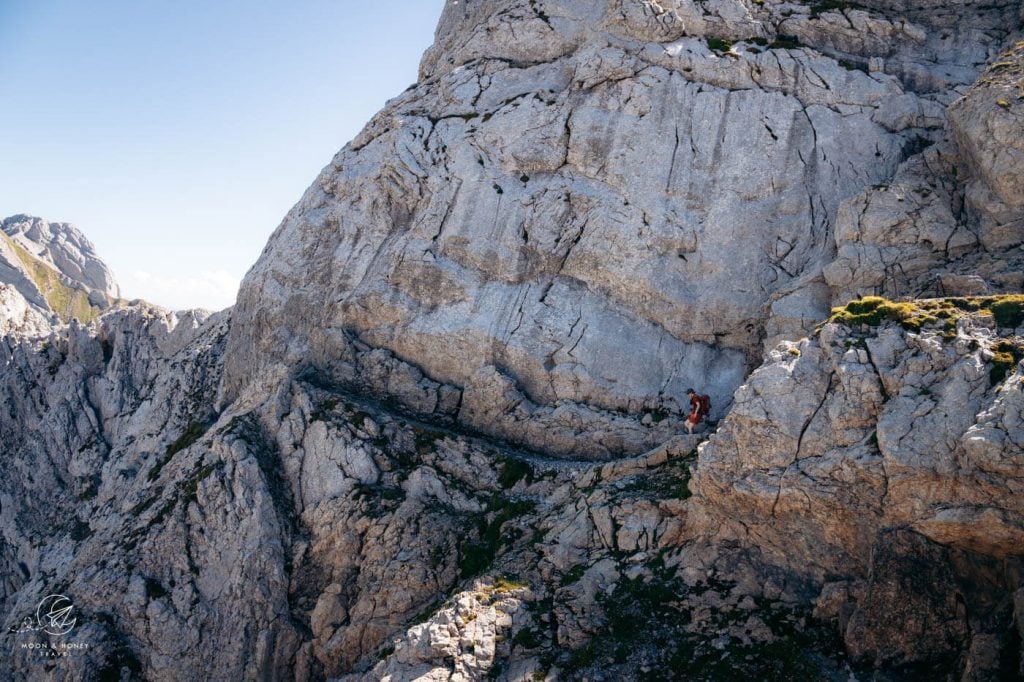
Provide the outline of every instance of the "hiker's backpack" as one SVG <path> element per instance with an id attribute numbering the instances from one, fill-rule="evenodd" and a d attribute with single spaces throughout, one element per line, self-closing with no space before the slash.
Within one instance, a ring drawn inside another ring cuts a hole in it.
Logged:
<path id="1" fill-rule="evenodd" d="M 706 416 L 710 414 L 711 408 L 711 401 L 709 395 L 704 394 L 699 396 L 698 400 L 699 404 L 700 416 Z"/>

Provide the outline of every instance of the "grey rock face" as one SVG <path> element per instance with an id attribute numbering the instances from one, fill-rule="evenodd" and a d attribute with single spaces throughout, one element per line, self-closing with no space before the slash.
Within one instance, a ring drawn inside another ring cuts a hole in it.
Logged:
<path id="1" fill-rule="evenodd" d="M 870 188 L 841 204 L 836 229 L 837 259 L 825 267 L 825 278 L 833 291 L 833 302 L 840 305 L 859 295 L 876 292 L 892 296 L 952 295 L 1016 291 L 1021 288 L 1024 269 L 1019 247 L 1024 237 L 1024 207 L 1021 202 L 1024 185 L 1020 172 L 1022 127 L 1020 114 L 1022 60 L 1020 42 L 992 58 L 992 64 L 968 90 L 958 87 L 952 92 L 965 93 L 950 105 L 946 140 L 905 161 L 890 182 Z"/>
<path id="2" fill-rule="evenodd" d="M 0 335 L 7 337 L 13 337 L 21 335 L 34 336 L 43 336 L 50 328 L 49 321 L 37 309 L 31 305 L 13 284 L 0 284 Z"/>
<path id="3" fill-rule="evenodd" d="M 72 675 L 105 670 L 116 676 L 122 663 L 132 669 L 136 639 L 126 641 L 116 622 L 145 599 L 142 560 L 123 525 L 140 513 L 131 498 L 152 489 L 155 480 L 139 474 L 151 468 L 172 441 L 208 419 L 218 380 L 225 317 L 205 321 L 190 315 L 167 314 L 143 307 L 110 312 L 90 326 L 64 325 L 36 334 L 5 335 L 0 383 L 5 405 L 0 442 L 6 473 L 2 493 L 0 561 L 6 569 L 0 600 L 6 621 L 5 632 L 44 596 L 35 591 L 59 587 L 60 580 L 78 600 L 83 626 L 82 641 L 96 645 L 96 656 L 71 664 Z M 12 644 L 12 658 L 6 657 L 4 677 L 39 673 L 37 654 Z M 187 647 L 193 639 L 155 625 L 156 669 L 165 646 Z M 185 561 L 185 555 L 171 550 L 160 561 Z M 90 596 L 80 598 L 72 583 L 77 579 Z"/>
<path id="4" fill-rule="evenodd" d="M 957 141 L 978 176 L 1008 209 L 1020 211 L 1024 206 L 1024 180 L 1021 169 L 1024 162 L 1024 143 L 1021 139 L 1021 117 L 1024 106 L 1022 98 L 1024 86 L 1024 41 L 1020 41 L 999 56 L 962 99 L 958 100 L 950 109 L 950 115 Z"/>
<path id="5" fill-rule="evenodd" d="M 447 5 L 419 84 L 391 102 L 329 165 L 275 233 L 230 312 L 172 314 L 140 304 L 107 311 L 90 323 L 59 324 L 28 266 L 0 272 L 0 458 L 0 609 L 5 633 L 54 591 L 74 599 L 87 649 L 47 669 L 24 648 L 0 659 L 0 677 L 160 679 L 624 679 L 666 669 L 684 679 L 720 673 L 753 679 L 848 679 L 850 663 L 932 678 L 995 679 L 1019 674 L 1024 540 L 1021 334 L 976 311 L 949 328 L 818 326 L 832 303 L 863 293 L 1006 292 L 1024 283 L 1016 241 L 1013 140 L 997 151 L 983 131 L 1011 132 L 1013 119 L 987 105 L 995 62 L 1021 19 L 1019 3 L 873 1 L 853 9 L 785 3 L 530 0 Z M 711 393 L 718 430 L 679 436 L 689 385 Z M 17 253 L 5 231 L 0 254 Z"/>
<path id="6" fill-rule="evenodd" d="M 2 228 L 5 233 L 36 258 L 48 264 L 67 277 L 112 300 L 120 297 L 119 288 L 110 270 L 99 257 L 90 241 L 75 227 L 67 223 L 52 223 L 39 218 L 16 214 L 3 220 Z"/>
<path id="7" fill-rule="evenodd" d="M 1018 496 L 1020 423 L 1014 420 L 1022 407 L 1019 367 L 997 383 L 989 365 L 991 350 L 1005 341 L 1020 343 L 1019 329 L 1002 329 L 997 336 L 983 318 L 960 321 L 955 337 L 944 339 L 938 332 L 908 333 L 891 324 L 869 334 L 826 324 L 818 339 L 795 345 L 783 344 L 737 393 L 735 407 L 716 434 L 702 447 L 691 487 L 706 516 L 698 522 L 720 541 L 753 537 L 774 565 L 789 565 L 822 585 L 839 576 L 860 576 L 858 584 L 844 600 L 854 615 L 843 627 L 850 655 L 880 665 L 930 665 L 977 644 L 980 655 L 1006 644 L 981 639 L 1002 635 L 1003 622 L 993 615 L 1016 588 L 1015 568 L 1024 549 L 1024 512 Z M 920 623 L 914 630 L 904 627 L 910 619 Z M 961 605 L 953 598 L 958 592 L 967 596 Z"/>
<path id="8" fill-rule="evenodd" d="M 630 412 L 661 397 L 679 400 L 688 385 L 702 385 L 722 405 L 762 353 L 762 338 L 798 334 L 829 311 L 823 281 L 844 293 L 875 285 L 878 276 L 863 274 L 852 243 L 833 266 L 835 243 L 857 240 L 840 232 L 855 209 L 845 206 L 868 188 L 886 183 L 923 141 L 942 140 L 948 89 L 940 95 L 895 73 L 861 70 L 832 55 L 915 58 L 932 71 L 947 69 L 947 89 L 971 82 L 978 68 L 965 66 L 999 42 L 1006 8 L 986 10 L 964 31 L 891 17 L 891 11 L 816 14 L 794 6 L 712 3 L 699 13 L 688 3 L 450 3 L 422 67 L 423 81 L 391 103 L 326 169 L 280 227 L 242 287 L 227 365 L 227 398 L 235 396 L 265 364 L 304 365 L 335 374 L 351 338 L 392 352 L 438 382 L 464 388 L 478 369 L 495 365 L 539 406 L 568 402 Z M 919 268 L 970 249 L 977 239 L 954 220 L 900 239 L 931 245 Z M 846 31 L 878 33 L 876 42 L 849 44 L 835 41 Z M 798 30 L 806 27 L 799 42 L 762 44 Z M 743 40 L 725 50 L 701 35 Z M 936 206 L 933 222 L 948 219 L 948 202 Z M 955 36 L 954 47 L 940 49 L 940 35 Z M 887 237 L 893 221 L 878 220 Z"/>
<path id="9" fill-rule="evenodd" d="M 42 289 L 41 284 L 37 282 L 31 267 L 34 261 L 23 250 L 19 251 L 15 243 L 4 235 L 0 240 L 0 278 L 6 287 L 10 288 L 38 314 L 47 317 L 53 316 L 53 312 Z"/>
<path id="10" fill-rule="evenodd" d="M 73 598 L 82 626 L 74 636 L 90 648 L 61 668 L 63 674 L 225 679 L 259 675 L 313 679 L 367 666 L 386 641 L 463 580 L 488 571 L 497 555 L 529 543 L 498 538 L 525 538 L 526 530 L 564 502 L 568 484 L 585 470 L 612 481 L 690 452 L 683 443 L 643 460 L 611 469 L 584 462 L 554 464 L 392 414 L 377 406 L 300 382 L 279 383 L 251 410 L 241 406 L 218 415 L 210 411 L 220 375 L 228 318 L 221 314 L 205 320 L 132 308 L 107 314 L 91 327 L 64 326 L 44 338 L 8 338 L 8 359 L 0 375 L 10 416 L 5 418 L 2 443 L 9 472 L 1 484 L 5 502 L 0 515 L 4 580 L 0 601 L 8 630 L 48 592 L 58 588 Z M 4 676 L 42 675 L 30 653 L 18 649 L 1 663 Z M 628 525 L 613 542 L 628 548 L 651 543 Z M 28 396 L 19 392 L 29 376 L 39 384 Z M 224 656 L 201 656 L 208 647 L 226 652 Z M 565 537 L 574 512 L 555 533 Z"/>
<path id="11" fill-rule="evenodd" d="M 213 412 L 229 319 L 172 318 L 144 308 L 107 313 L 94 327 L 61 327 L 46 339 L 8 340 L 10 360 L 1 374 L 13 420 L 4 422 L 4 448 L 13 471 L 2 482 L 5 498 L 22 502 L 2 508 L 5 627 L 57 585 L 74 597 L 90 649 L 61 670 L 104 670 L 171 678 L 273 676 L 284 678 L 471 679 L 500 669 L 507 679 L 557 669 L 568 675 L 671 664 L 695 674 L 711 661 L 700 651 L 733 651 L 751 676 L 778 674 L 777 659 L 755 652 L 767 645 L 789 640 L 816 602 L 818 618 L 845 635 L 851 655 L 877 665 L 951 666 L 957 652 L 968 651 L 974 667 L 1000 675 L 1002 610 L 1024 542 L 1018 496 L 1021 394 L 1019 371 L 992 387 L 985 358 L 996 340 L 987 328 L 965 322 L 952 342 L 887 327 L 865 338 L 829 324 L 817 340 L 782 348 L 738 391 L 733 409 L 696 459 L 690 455 L 702 437 L 677 437 L 641 456 L 607 463 L 547 458 L 393 412 L 390 406 L 304 381 L 275 376 L 220 414 Z M 807 675 L 839 674 L 844 662 L 825 630 L 804 630 L 798 659 Z M 649 643 L 615 655 L 623 616 Z M 930 565 L 926 589 L 906 591 L 918 561 Z M 4 661 L 6 675 L 35 668 L 21 655 Z M 900 629 L 898 615 L 923 622 L 923 631 Z M 29 396 L 17 393 L 28 375 L 40 384 Z M 968 588 L 966 615 L 951 595 Z M 428 398 L 446 391 L 415 381 Z M 908 529 L 893 543 L 890 528 Z M 231 655 L 205 657 L 208 647 Z"/>

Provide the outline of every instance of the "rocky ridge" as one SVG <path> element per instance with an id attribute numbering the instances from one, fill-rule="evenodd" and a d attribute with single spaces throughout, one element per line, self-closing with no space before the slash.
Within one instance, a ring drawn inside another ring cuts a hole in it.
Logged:
<path id="1" fill-rule="evenodd" d="M 284 222 L 247 279 L 237 308 L 209 317 L 127 305 L 87 323 L 52 324 L 13 287 L 4 287 L 1 442 L 10 472 L 0 485 L 0 606 L 10 629 L 51 592 L 71 595 L 80 616 L 73 638 L 90 648 L 56 662 L 15 644 L 53 640 L 42 633 L 9 635 L 0 671 L 11 679 L 589 679 L 756 678 L 997 679 L 1021 675 L 1021 507 L 1023 317 L 1020 298 L 979 296 L 1020 290 L 1018 119 L 1020 3 L 862 3 L 535 2 L 448 2 L 417 86 L 395 99 L 327 168 Z M 681 391 L 690 383 L 710 386 L 722 420 L 710 437 L 678 437 Z M 956 297 L 895 303 L 869 297 L 833 312 L 830 305 L 868 294 Z"/>
<path id="2" fill-rule="evenodd" d="M 119 301 L 120 292 L 111 271 L 96 253 L 92 244 L 77 228 L 67 223 L 51 223 L 39 218 L 22 215 L 16 215 L 4 219 L 0 225 L 0 279 L 4 286 L 13 287 L 35 312 L 56 321 L 68 322 L 74 317 L 87 322 Z"/>
<path id="3" fill-rule="evenodd" d="M 255 407 L 211 413 L 228 325 L 225 317 L 175 327 L 158 318 L 97 340 L 86 330 L 66 326 L 49 352 L 19 347 L 18 363 L 41 379 L 44 406 L 23 405 L 19 420 L 36 445 L 4 486 L 19 514 L 4 520 L 11 614 L 23 612 L 49 588 L 74 593 L 91 656 L 62 662 L 61 671 L 88 678 L 88 670 L 152 677 L 229 677 L 256 673 L 315 680 L 360 670 L 352 679 L 437 679 L 620 678 L 645 669 L 652 680 L 671 672 L 709 679 L 742 671 L 764 676 L 807 675 L 846 680 L 851 670 L 879 668 L 888 679 L 969 668 L 976 680 L 1006 674 L 1017 636 L 1020 538 L 1021 371 L 997 363 L 1008 342 L 1024 357 L 1023 329 L 1001 328 L 981 310 L 915 333 L 887 320 L 876 328 L 830 323 L 813 339 L 780 347 L 740 390 L 731 413 L 706 443 L 677 436 L 643 456 L 603 463 L 549 458 L 408 414 L 311 377 L 284 380 Z M 140 376 L 155 377 L 126 403 L 124 385 Z M 139 313 L 127 311 L 102 318 L 113 332 Z M 37 670 L 27 654 L 14 657 L 12 670 Z M 100 442 L 83 418 L 91 414 L 105 436 Z M 61 433 L 51 429 L 73 415 L 80 421 Z M 69 386 L 84 386 L 87 393 L 69 400 Z M 50 451 L 69 455 L 45 467 Z M 203 656 L 208 646 L 233 655 Z"/>

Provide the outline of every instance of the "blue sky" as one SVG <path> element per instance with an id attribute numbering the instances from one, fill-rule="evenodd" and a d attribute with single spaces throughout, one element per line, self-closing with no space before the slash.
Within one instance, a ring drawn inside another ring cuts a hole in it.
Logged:
<path id="1" fill-rule="evenodd" d="M 22 212 L 77 224 L 114 270 L 126 297 L 142 297 L 167 307 L 223 307 L 232 304 L 238 281 L 257 258 L 271 232 L 331 158 L 390 99 L 415 81 L 420 56 L 430 43 L 444 0 L 393 0 L 383 3 L 348 0 L 0 0 L 0 217 Z"/>

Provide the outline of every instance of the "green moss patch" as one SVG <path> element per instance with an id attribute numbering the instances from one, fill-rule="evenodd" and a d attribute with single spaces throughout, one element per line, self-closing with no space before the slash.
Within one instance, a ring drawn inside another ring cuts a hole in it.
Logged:
<path id="1" fill-rule="evenodd" d="M 858 8 L 859 6 L 853 3 L 842 0 L 825 0 L 811 4 L 811 17 L 817 17 L 826 12 L 835 11 L 841 12 L 844 10 Z"/>
<path id="2" fill-rule="evenodd" d="M 496 580 L 491 590 L 496 593 L 507 593 L 530 587 L 528 583 L 516 579 L 512 576 L 507 575 L 503 575 Z"/>
<path id="3" fill-rule="evenodd" d="M 488 502 L 486 513 L 477 518 L 477 539 L 464 542 L 459 549 L 459 560 L 460 574 L 463 579 L 474 577 L 482 573 L 490 567 L 503 547 L 512 543 L 522 536 L 522 530 L 517 527 L 506 528 L 506 524 L 520 517 L 533 512 L 536 506 L 534 502 L 527 500 L 511 500 L 494 495 Z"/>
<path id="4" fill-rule="evenodd" d="M 731 50 L 733 45 L 732 41 L 720 38 L 710 37 L 707 40 L 707 44 L 710 49 L 717 52 L 727 52 Z"/>
<path id="5" fill-rule="evenodd" d="M 580 564 L 578 564 L 564 574 L 559 584 L 564 587 L 575 583 L 579 581 L 587 571 L 587 566 Z"/>
<path id="6" fill-rule="evenodd" d="M 352 499 L 362 503 L 360 508 L 365 515 L 371 518 L 380 518 L 395 512 L 404 501 L 406 497 L 405 489 L 396 484 L 387 484 L 382 482 L 377 484 L 356 483 L 352 493 Z M 433 557 L 435 564 L 443 563 L 444 556 Z"/>
<path id="7" fill-rule="evenodd" d="M 731 608 L 711 612 L 698 628 L 693 627 L 689 596 L 707 591 L 699 586 L 691 588 L 664 571 L 656 571 L 652 578 L 621 579 L 611 595 L 599 594 L 597 598 L 607 616 L 605 624 L 585 646 L 561 656 L 559 661 L 569 680 L 587 677 L 599 671 L 612 679 L 633 679 L 652 682 L 686 679 L 713 681 L 745 679 L 784 680 L 837 679 L 831 673 L 845 668 L 844 662 L 833 655 L 842 649 L 831 628 L 810 625 L 806 613 L 756 599 L 754 611 Z M 733 636 L 722 636 L 723 630 L 743 623 L 755 614 L 771 633 L 772 640 L 744 642 Z"/>
<path id="8" fill-rule="evenodd" d="M 1017 100 L 1024 99 L 1024 57 L 1024 40 L 1020 40 L 1000 55 L 998 59 L 986 70 L 978 80 L 976 86 L 988 86 L 996 88 L 1003 88 L 1007 96 L 1014 91 L 1018 92 Z M 1009 108 L 1011 103 L 999 97 L 995 102 L 1004 108 Z M 1004 101 L 1005 105 L 999 102 L 1000 99 Z"/>
<path id="9" fill-rule="evenodd" d="M 938 318 L 919 309 L 911 302 L 893 302 L 878 296 L 868 296 L 861 299 L 852 301 L 844 307 L 833 309 L 829 322 L 841 323 L 851 327 L 865 325 L 876 327 L 889 320 L 901 323 L 905 328 L 912 329 L 916 331 L 926 324 L 938 322 Z"/>
<path id="10" fill-rule="evenodd" d="M 919 332 L 926 327 L 935 327 L 945 339 L 954 339 L 957 320 L 964 316 L 977 315 L 991 315 L 999 329 L 1015 329 L 1024 324 L 1024 294 L 1011 294 L 999 296 L 967 297 L 954 297 L 903 302 L 895 302 L 876 296 L 868 296 L 851 302 L 844 307 L 834 308 L 828 322 L 840 323 L 852 327 L 863 325 L 876 327 L 887 321 L 895 321 L 909 331 Z M 990 372 L 991 385 L 995 386 L 1015 371 L 1017 366 L 1024 358 L 1024 343 L 1003 339 L 992 345 L 993 355 Z M 977 350 L 976 344 L 970 349 Z"/>
<path id="11" fill-rule="evenodd" d="M 198 488 L 201 482 L 210 477 L 220 466 L 220 461 L 201 468 L 190 477 L 183 488 L 183 498 L 186 504 L 197 499 Z"/>
<path id="12" fill-rule="evenodd" d="M 992 346 L 994 355 L 991 361 L 990 378 L 991 385 L 995 386 L 1016 370 L 1017 366 L 1024 357 L 1024 346 L 1007 340 L 1001 340 Z"/>
<path id="13" fill-rule="evenodd" d="M 969 297 L 956 297 L 896 302 L 877 296 L 867 296 L 849 303 L 845 306 L 833 308 L 832 314 L 827 321 L 844 324 L 851 327 L 862 325 L 876 327 L 887 321 L 895 321 L 909 331 L 919 332 L 923 327 L 940 326 L 948 334 L 952 334 L 956 327 L 956 320 L 967 314 L 991 314 L 1000 328 L 1015 328 L 1024 323 L 1024 295 L 1012 294 L 999 296 Z"/>
<path id="14" fill-rule="evenodd" d="M 795 36 L 786 36 L 780 35 L 775 40 L 768 44 L 768 49 L 797 49 L 801 47 L 799 39 Z"/>
<path id="15" fill-rule="evenodd" d="M 319 405 L 310 416 L 310 422 L 323 421 L 328 421 L 332 413 L 340 403 L 339 398 L 329 398 Z M 357 426 L 361 425 L 361 421 L 357 422 L 353 419 L 352 423 Z"/>
<path id="16" fill-rule="evenodd" d="M 1024 323 L 1024 295 L 1011 295 L 998 298 L 990 303 L 988 307 L 993 315 L 998 326 L 1009 328 L 1015 328 Z"/>
<path id="17" fill-rule="evenodd" d="M 417 425 L 413 425 L 414 438 L 417 453 L 421 456 L 428 455 L 436 450 L 436 444 L 447 436 L 443 431 L 424 427 Z"/>
<path id="18" fill-rule="evenodd" d="M 528 627 L 524 627 L 512 638 L 512 643 L 525 649 L 534 649 L 540 646 L 544 641 L 542 634 L 535 630 Z"/>
<path id="19" fill-rule="evenodd" d="M 670 412 L 668 410 L 658 407 L 660 408 L 649 409 L 645 409 L 642 414 L 651 416 L 651 421 L 656 424 L 661 422 L 670 416 Z"/>
<path id="20" fill-rule="evenodd" d="M 186 429 L 167 449 L 167 455 L 173 455 L 187 448 L 199 440 L 206 431 L 206 426 L 200 422 L 191 421 Z"/>
<path id="21" fill-rule="evenodd" d="M 498 475 L 498 481 L 502 488 L 507 490 L 513 487 L 521 480 L 525 479 L 527 484 L 532 483 L 534 475 L 532 467 L 525 461 L 510 457 L 506 457 L 502 462 Z"/>

